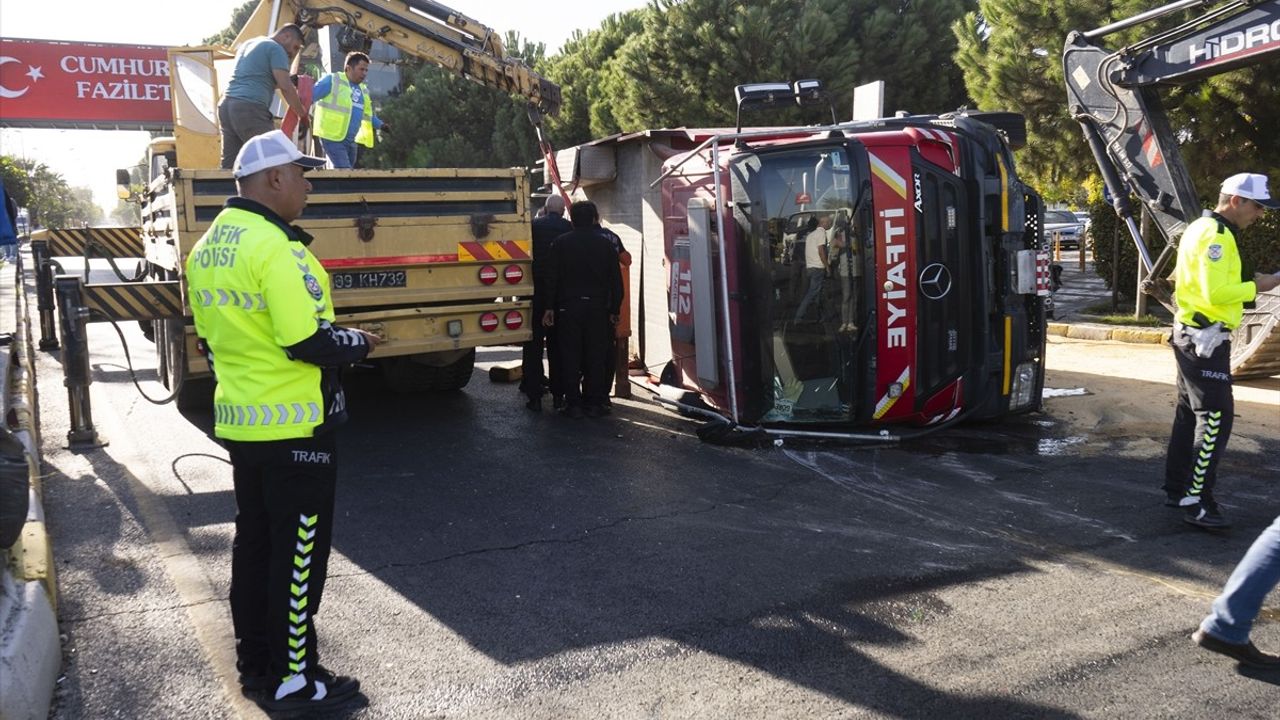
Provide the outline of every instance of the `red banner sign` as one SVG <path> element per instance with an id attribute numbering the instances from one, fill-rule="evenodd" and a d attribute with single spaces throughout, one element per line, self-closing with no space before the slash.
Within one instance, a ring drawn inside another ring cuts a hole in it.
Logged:
<path id="1" fill-rule="evenodd" d="M 0 38 L 0 127 L 102 128 L 166 130 L 172 127 L 168 60 L 165 47 Z"/>

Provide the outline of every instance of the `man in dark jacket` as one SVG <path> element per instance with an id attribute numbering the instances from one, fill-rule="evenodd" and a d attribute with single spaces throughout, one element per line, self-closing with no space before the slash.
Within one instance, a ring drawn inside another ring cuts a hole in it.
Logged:
<path id="1" fill-rule="evenodd" d="M 559 359 L 557 355 L 554 327 L 544 327 L 539 321 L 546 310 L 554 307 L 552 300 L 546 296 L 547 270 L 551 262 L 552 245 L 555 239 L 574 228 L 563 216 L 565 205 L 562 195 L 554 194 L 547 198 L 543 213 L 532 222 L 534 300 L 532 316 L 535 320 L 532 329 L 532 339 L 523 345 L 521 390 L 528 398 L 526 407 L 534 411 L 542 410 L 542 395 L 544 391 L 543 353 L 545 347 L 554 405 L 558 408 L 563 406 L 563 391 L 558 384 Z"/>
<path id="2" fill-rule="evenodd" d="M 606 407 L 612 407 L 609 398 L 609 387 L 613 382 L 619 364 L 618 351 L 617 322 L 607 327 L 607 344 L 605 354 L 605 396 L 604 403 Z M 595 227 L 598 234 L 609 243 L 618 255 L 620 264 L 620 272 L 626 272 L 631 263 L 631 256 L 626 250 L 620 237 L 610 229 L 603 227 L 598 220 Z"/>
<path id="3" fill-rule="evenodd" d="M 547 297 L 554 299 L 554 309 L 544 310 L 543 325 L 556 327 L 561 363 L 559 370 L 566 401 L 565 414 L 571 417 L 599 417 L 607 412 L 604 405 L 608 389 L 608 380 L 604 372 L 609 333 L 618 320 L 622 297 L 622 283 L 617 252 L 607 242 L 603 242 L 595 227 L 598 217 L 596 206 L 589 202 L 576 202 L 570 209 L 573 231 L 556 239 L 546 282 Z"/>

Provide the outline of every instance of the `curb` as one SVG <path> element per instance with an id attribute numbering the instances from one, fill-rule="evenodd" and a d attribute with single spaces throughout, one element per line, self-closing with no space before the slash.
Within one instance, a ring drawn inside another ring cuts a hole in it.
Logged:
<path id="1" fill-rule="evenodd" d="M 5 411 L 5 432 L 22 445 L 29 482 L 28 493 L 29 509 L 19 537 L 11 548 L 0 551 L 0 718 L 47 718 L 63 657 L 56 614 L 56 583 L 51 545 L 44 520 L 40 469 L 38 407 L 33 368 L 34 362 L 21 259 L 0 269 L 0 330 L 13 332 L 12 346 L 0 358 L 1 386 L 8 390 L 0 400 Z"/>
<path id="2" fill-rule="evenodd" d="M 1145 344 L 1166 344 L 1171 337 L 1172 330 L 1166 327 L 1158 328 L 1138 328 L 1123 326 L 1114 326 L 1097 323 L 1065 323 L 1051 322 L 1046 325 L 1048 334 L 1074 339 Z"/>

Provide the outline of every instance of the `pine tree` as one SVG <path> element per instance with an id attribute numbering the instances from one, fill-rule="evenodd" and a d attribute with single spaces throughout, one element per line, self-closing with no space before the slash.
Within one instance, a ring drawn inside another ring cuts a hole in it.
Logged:
<path id="1" fill-rule="evenodd" d="M 390 124 L 392 131 L 385 134 L 360 163 L 369 167 L 499 167 L 530 166 L 539 156 L 536 138 L 526 110 L 527 101 L 493 88 L 483 86 L 425 63 L 406 65 L 407 79 L 399 96 L 387 100 L 379 111 L 379 117 Z M 532 66 L 542 58 L 545 47 L 540 43 L 526 43 L 516 33 L 508 33 L 505 39 L 508 50 Z"/>

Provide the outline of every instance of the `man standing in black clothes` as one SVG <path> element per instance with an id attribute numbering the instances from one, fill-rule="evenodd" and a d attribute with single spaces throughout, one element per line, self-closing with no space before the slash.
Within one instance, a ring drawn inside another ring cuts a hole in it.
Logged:
<path id="1" fill-rule="evenodd" d="M 576 202 L 569 208 L 573 231 L 556 239 L 546 282 L 547 298 L 554 298 L 554 309 L 544 310 L 543 325 L 556 327 L 561 364 L 559 370 L 566 403 L 565 414 L 570 417 L 599 417 L 607 412 L 604 405 L 608 389 L 608 380 L 604 372 L 609 333 L 618 320 L 622 297 L 622 283 L 617 252 L 606 242 L 602 242 L 595 226 L 599 218 L 596 206 L 589 202 Z"/>
<path id="2" fill-rule="evenodd" d="M 618 364 L 617 351 L 618 342 L 617 331 L 617 323 L 613 322 L 607 329 L 607 345 L 605 355 L 605 396 L 604 403 L 605 407 L 612 407 L 609 398 L 609 386 L 613 383 Z M 631 263 L 631 256 L 626 250 L 620 237 L 609 229 L 602 226 L 598 220 L 594 227 L 598 234 L 609 243 L 618 255 L 621 267 L 629 267 Z M 620 272 L 624 272 L 620 267 Z"/>
<path id="3" fill-rule="evenodd" d="M 565 205 L 562 195 L 554 194 L 546 199 L 543 213 L 532 222 L 534 300 L 532 317 L 539 320 L 547 309 L 554 308 L 553 298 L 546 295 L 548 269 L 552 258 L 552 245 L 556 238 L 571 231 L 573 227 L 563 216 Z M 562 407 L 564 390 L 560 388 L 559 368 L 554 329 L 535 321 L 532 328 L 532 339 L 523 345 L 521 392 L 527 396 L 526 408 L 535 411 L 541 411 L 544 379 L 542 355 L 545 347 L 553 401 L 556 408 Z"/>

